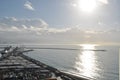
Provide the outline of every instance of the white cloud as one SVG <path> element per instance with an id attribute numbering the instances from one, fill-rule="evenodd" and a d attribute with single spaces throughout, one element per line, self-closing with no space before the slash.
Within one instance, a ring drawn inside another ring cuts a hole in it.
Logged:
<path id="1" fill-rule="evenodd" d="M 92 29 L 90 30 L 91 29 L 84 30 L 79 27 L 81 26 L 71 27 L 57 28 L 53 27 L 49 27 L 47 23 L 44 21 L 40 19 L 22 19 L 12 18 L 6 17 L 8 18 L 4 18 L 0 19 L 0 41 L 2 41 L 6 40 L 8 42 L 13 41 L 13 42 L 30 43 L 41 43 L 45 44 L 60 43 L 83 43 L 87 41 L 96 43 L 99 42 L 115 42 L 120 43 L 120 37 L 119 39 L 120 30 L 112 30 L 104 31 L 102 30 L 96 31 Z"/>
<path id="2" fill-rule="evenodd" d="M 0 31 L 23 31 L 34 32 L 38 34 L 38 33 L 42 34 L 40 33 L 47 33 L 45 34 L 52 33 L 61 33 L 66 32 L 72 29 L 70 28 L 49 28 L 47 23 L 44 21 L 40 19 L 17 19 L 13 17 L 4 17 L 6 18 L 1 18 L 0 21 Z"/>
<path id="3" fill-rule="evenodd" d="M 75 3 L 71 3 L 71 6 L 75 7 L 79 6 Z"/>
<path id="4" fill-rule="evenodd" d="M 44 34 L 47 30 L 48 32 L 47 26 L 48 28 L 48 24 L 44 21 L 41 19 L 20 19 L 8 17 L 4 17 L 6 18 L 0 18 L 0 32 L 9 33 L 7 32 L 18 33 L 23 34 L 21 33 L 36 35 Z"/>
<path id="5" fill-rule="evenodd" d="M 105 4 L 108 4 L 108 0 L 97 0 Z"/>
<path id="6" fill-rule="evenodd" d="M 25 8 L 29 10 L 33 10 L 31 11 L 35 10 L 33 7 L 31 2 L 27 1 L 24 5 Z"/>
<path id="7" fill-rule="evenodd" d="M 72 29 L 70 28 L 66 28 L 60 29 L 54 28 L 50 28 L 49 27 L 48 32 L 53 33 L 61 33 L 66 32 Z"/>
<path id="8" fill-rule="evenodd" d="M 21 26 L 25 29 L 27 29 L 27 26 L 23 25 Z"/>
<path id="9" fill-rule="evenodd" d="M 16 28 L 18 27 L 13 26 L 10 28 L 14 31 L 20 31 L 20 29 Z"/>

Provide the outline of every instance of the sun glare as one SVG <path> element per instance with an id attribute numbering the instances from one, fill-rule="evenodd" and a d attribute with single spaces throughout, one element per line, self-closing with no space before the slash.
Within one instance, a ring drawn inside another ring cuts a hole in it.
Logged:
<path id="1" fill-rule="evenodd" d="M 98 70 L 96 62 L 96 56 L 94 51 L 90 51 L 84 50 L 86 51 L 81 51 L 80 55 L 79 53 L 78 55 L 75 63 L 75 67 L 79 72 L 80 74 L 88 77 L 93 78 L 96 76 L 98 76 L 100 75 L 95 72 Z M 95 45 L 93 44 L 84 44 L 79 46 L 83 47 L 81 48 L 84 49 L 95 49 Z"/>
<path id="2" fill-rule="evenodd" d="M 83 49 L 94 49 L 95 45 L 88 44 L 84 44 L 83 46 L 82 44 Z"/>
<path id="3" fill-rule="evenodd" d="M 99 45 L 96 44 L 79 44 L 79 46 L 82 46 L 82 49 L 94 49 L 96 45 L 97 46 Z"/>
<path id="4" fill-rule="evenodd" d="M 80 9 L 85 12 L 93 12 L 95 9 L 97 5 L 96 0 L 80 0 L 79 5 Z"/>

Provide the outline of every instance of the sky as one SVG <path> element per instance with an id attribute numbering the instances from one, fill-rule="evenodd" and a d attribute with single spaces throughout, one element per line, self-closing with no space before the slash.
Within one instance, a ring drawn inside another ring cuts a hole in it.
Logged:
<path id="1" fill-rule="evenodd" d="M 69 0 L 0 0 L 0 43 L 3 44 L 8 44 L 8 43 L 12 44 L 16 43 L 17 44 L 29 44 L 33 43 L 40 44 L 82 44 L 86 43 L 105 44 L 120 44 L 120 35 L 119 37 L 120 31 L 120 0 Z"/>

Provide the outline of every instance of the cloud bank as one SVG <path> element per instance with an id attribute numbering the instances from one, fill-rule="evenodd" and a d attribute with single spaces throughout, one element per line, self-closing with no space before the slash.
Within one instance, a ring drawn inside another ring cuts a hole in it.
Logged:
<path id="1" fill-rule="evenodd" d="M 90 29 L 86 29 L 84 30 L 79 27 L 81 26 L 76 26 L 60 28 L 51 27 L 50 28 L 48 23 L 41 19 L 19 19 L 12 17 L 7 17 L 5 18 L 1 18 L 0 21 L 0 43 L 7 43 L 11 44 L 13 43 L 22 44 L 26 43 L 31 44 L 31 43 L 44 44 L 72 44 L 89 43 L 116 43 L 116 44 L 120 43 L 120 36 L 119 38 L 120 31 L 119 29 L 101 30 L 98 31 Z"/>

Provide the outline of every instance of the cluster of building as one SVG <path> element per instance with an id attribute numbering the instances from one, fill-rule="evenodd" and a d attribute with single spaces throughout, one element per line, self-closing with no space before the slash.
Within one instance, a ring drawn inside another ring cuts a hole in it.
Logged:
<path id="1" fill-rule="evenodd" d="M 9 71 L 11 70 L 8 71 L 4 71 L 0 72 L 0 80 L 41 80 L 54 79 L 52 77 L 54 76 L 53 73 L 48 70 L 44 70 L 34 69 L 26 69 L 22 70 L 13 70 Z"/>

